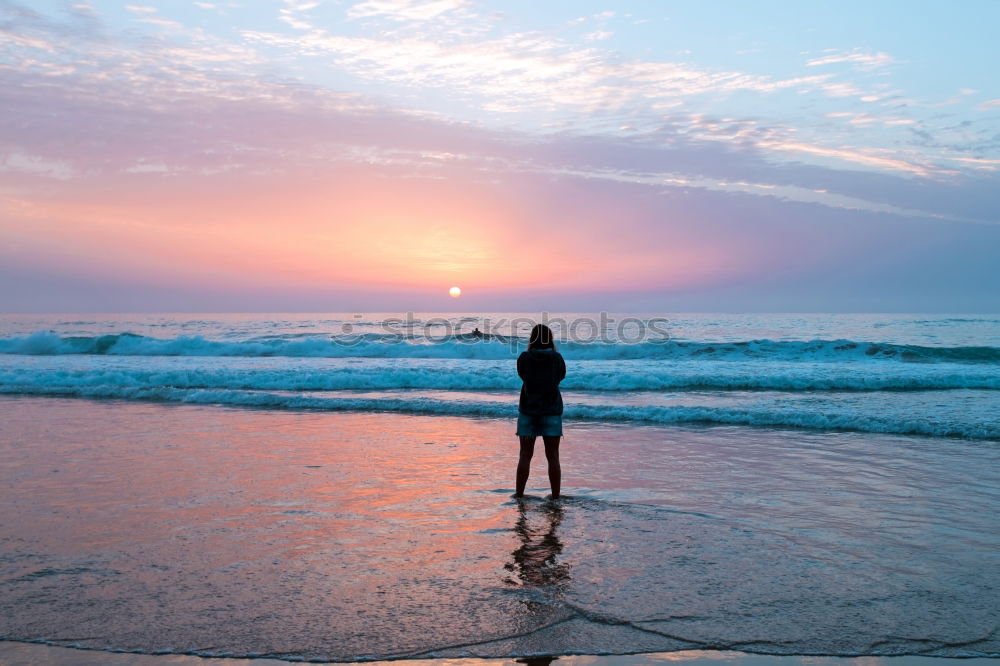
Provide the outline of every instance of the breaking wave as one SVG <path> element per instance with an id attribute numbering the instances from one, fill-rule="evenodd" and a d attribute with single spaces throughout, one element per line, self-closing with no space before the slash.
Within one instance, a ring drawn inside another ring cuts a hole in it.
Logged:
<path id="1" fill-rule="evenodd" d="M 690 423 L 782 427 L 983 439 L 1000 439 L 1000 421 L 969 423 L 931 421 L 858 412 L 854 409 L 828 408 L 821 411 L 767 405 L 740 407 L 629 405 L 598 405 L 579 404 L 567 406 L 564 418 L 590 421 L 659 424 L 681 424 Z M 51 386 L 29 390 L 23 386 L 0 385 L 0 393 L 30 393 L 38 395 L 97 398 L 290 410 L 351 411 L 375 411 L 454 416 L 471 416 L 509 418 L 516 416 L 516 402 L 501 403 L 470 400 L 439 400 L 432 397 L 405 397 L 321 396 L 282 392 L 164 387 L 115 386 L 106 384 L 86 386 Z"/>
<path id="2" fill-rule="evenodd" d="M 40 331 L 27 336 L 0 339 L 0 353 L 22 355 L 60 355 L 181 356 L 346 358 L 412 358 L 509 359 L 524 348 L 524 339 L 500 336 L 483 339 L 464 334 L 435 337 L 413 337 L 391 334 L 371 334 L 328 336 L 267 336 L 235 341 L 212 340 L 199 336 L 180 336 L 172 338 L 155 338 L 125 332 L 95 336 L 62 336 L 50 331 Z M 781 341 L 763 339 L 722 343 L 663 340 L 629 343 L 599 342 L 565 342 L 559 348 L 568 358 L 593 360 L 664 359 L 735 360 L 768 359 L 823 361 L 866 360 L 890 360 L 908 362 L 1000 363 L 1000 348 L 985 346 L 940 347 L 845 340 Z"/>
<path id="3" fill-rule="evenodd" d="M 303 391 L 416 389 L 456 391 L 517 391 L 522 383 L 507 363 L 486 362 L 470 366 L 453 363 L 393 365 L 391 361 L 380 361 L 379 365 L 324 367 L 233 367 L 231 360 L 226 366 L 213 368 L 165 366 L 153 367 L 131 367 L 127 364 L 108 368 L 42 368 L 34 366 L 0 369 L 0 390 L 7 392 L 40 393 L 50 388 L 71 390 L 92 387 L 111 387 Z M 835 366 L 828 364 L 773 364 L 761 363 L 707 367 L 699 363 L 654 364 L 624 368 L 619 363 L 606 368 L 600 363 L 580 362 L 560 385 L 564 391 L 637 391 L 736 390 L 747 391 L 914 391 L 963 389 L 1000 390 L 1000 374 L 989 367 L 945 365 L 891 367 L 874 373 L 864 362 Z"/>

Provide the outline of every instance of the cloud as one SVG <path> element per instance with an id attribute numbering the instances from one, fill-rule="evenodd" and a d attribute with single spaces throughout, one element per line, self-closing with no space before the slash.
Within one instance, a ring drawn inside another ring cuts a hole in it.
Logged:
<path id="1" fill-rule="evenodd" d="M 160 17 L 149 17 L 145 18 L 135 19 L 139 22 L 171 29 L 173 30 L 182 31 L 186 28 L 179 22 Z"/>
<path id="2" fill-rule="evenodd" d="M 985 101 L 977 105 L 977 110 L 987 110 L 1000 107 L 1000 99 L 993 99 L 991 100 Z"/>
<path id="3" fill-rule="evenodd" d="M 0 28 L 0 37 L 14 44 L 51 53 L 57 52 L 57 46 L 53 43 L 45 39 L 20 34 Z"/>
<path id="4" fill-rule="evenodd" d="M 337 65 L 369 80 L 392 82 L 414 87 L 446 89 L 452 94 L 473 95 L 486 99 L 488 107 L 495 110 L 572 110 L 595 113 L 674 102 L 680 97 L 748 91 L 766 94 L 790 88 L 814 86 L 826 80 L 824 75 L 781 79 L 735 72 L 709 71 L 678 63 L 651 61 L 620 61 L 595 48 L 580 48 L 538 33 L 516 33 L 472 43 L 450 43 L 418 37 L 383 39 L 334 35 L 318 30 L 296 37 L 256 31 L 244 31 L 244 37 L 255 42 L 277 46 L 302 55 L 325 55 L 333 57 Z"/>
<path id="5" fill-rule="evenodd" d="M 370 17 L 383 17 L 395 21 L 426 21 L 465 7 L 469 4 L 468 0 L 364 0 L 352 6 L 347 11 L 347 16 L 354 19 Z"/>
<path id="6" fill-rule="evenodd" d="M 950 160 L 970 165 L 979 170 L 995 172 L 996 171 L 1000 171 L 1000 159 L 991 159 L 967 157 L 951 157 Z"/>
<path id="7" fill-rule="evenodd" d="M 448 21 L 470 11 L 463 3 L 359 2 L 348 35 L 315 28 L 308 12 L 319 5 L 306 0 L 288 0 L 284 20 L 302 33 L 244 32 L 247 42 L 230 42 L 196 30 L 109 34 L 97 18 L 65 13 L 54 19 L 4 2 L 6 30 L 0 71 L 0 262 L 6 275 L 29 275 L 28 267 L 67 270 L 67 282 L 82 275 L 193 285 L 191 275 L 257 288 L 262 284 L 288 285 L 284 295 L 299 293 L 308 285 L 350 283 L 352 269 L 374 283 L 398 265 L 420 271 L 421 280 L 447 274 L 441 254 L 467 258 L 478 274 L 495 270 L 512 281 L 537 279 L 541 253 L 554 267 L 545 275 L 569 291 L 617 285 L 623 293 L 656 289 L 660 295 L 696 288 L 721 296 L 687 302 L 702 307 L 762 303 L 789 286 L 834 284 L 840 302 L 881 293 L 882 302 L 920 305 L 930 292 L 945 306 L 954 295 L 998 293 L 994 249 L 997 247 L 1000 180 L 993 154 L 980 148 L 991 138 L 989 121 L 966 126 L 960 117 L 934 124 L 902 117 L 889 88 L 876 88 L 881 99 L 839 110 L 854 100 L 805 109 L 820 131 L 810 134 L 808 125 L 741 114 L 749 95 L 847 97 L 863 94 L 854 82 L 809 69 L 806 76 L 771 77 L 650 59 L 628 59 L 594 44 L 580 45 L 540 33 L 502 33 L 474 39 Z M 485 107 L 540 115 L 542 122 L 498 127 L 385 102 L 433 90 L 462 102 L 474 120 Z M 318 56 L 323 77 L 357 77 L 383 95 L 379 100 L 282 75 L 280 51 L 296 58 Z M 884 124 L 910 123 L 898 144 L 864 140 Z M 537 239 L 540 256 L 507 266 L 526 233 Z M 740 114 L 712 112 L 729 94 L 740 101 Z M 807 308 L 815 300 L 804 286 L 799 296 Z M 929 273 L 947 287 L 920 282 Z"/>
<path id="8" fill-rule="evenodd" d="M 161 41 L 149 57 L 121 48 L 117 63 L 98 76 L 112 77 L 115 70 L 132 83 L 156 81 L 166 65 L 157 57 L 170 57 L 173 65 L 184 68 L 189 89 L 211 85 L 203 70 L 210 67 L 214 76 L 228 70 L 230 78 L 220 77 L 222 87 L 234 95 L 252 95 L 261 83 L 252 70 L 271 60 L 274 72 L 284 64 L 325 80 L 360 79 L 365 85 L 378 87 L 384 100 L 413 105 L 445 96 L 474 123 L 533 123 L 538 132 L 556 126 L 579 132 L 644 133 L 672 124 L 698 138 L 752 142 L 764 140 L 757 148 L 767 151 L 768 141 L 814 144 L 834 151 L 855 148 L 862 154 L 870 152 L 874 135 L 860 130 L 877 127 L 884 133 L 896 132 L 892 141 L 901 157 L 908 138 L 895 129 L 918 123 L 891 106 L 904 103 L 895 90 L 877 86 L 875 93 L 838 74 L 805 69 L 806 75 L 778 77 L 701 67 L 687 62 L 623 57 L 599 41 L 577 42 L 542 32 L 505 33 L 491 17 L 476 15 L 473 4 L 461 1 L 367 0 L 346 7 L 344 17 L 372 19 L 339 34 L 323 29 L 318 18 L 307 13 L 321 5 L 314 0 L 285 0 L 279 19 L 297 32 L 242 30 L 243 43 L 224 43 L 154 16 L 137 19 L 172 29 L 171 39 L 190 43 L 170 46 Z M 802 100 L 814 100 L 817 93 L 836 100 L 855 97 L 876 107 L 837 127 L 838 136 L 831 137 L 828 122 L 765 120 L 756 127 L 725 128 L 718 124 L 690 124 L 674 115 L 676 109 L 709 108 L 753 95 L 786 100 L 790 109 Z M 841 58 L 856 65 L 886 62 L 885 54 L 859 51 L 830 53 L 809 62 L 814 66 Z M 36 58 L 33 67 L 51 77 L 79 64 L 43 62 L 53 58 Z M 58 41 L 47 41 L 38 32 L 20 31 L 19 38 L 33 40 L 35 47 L 55 49 Z M 936 158 L 929 149 L 920 161 L 928 165 L 924 173 L 937 173 L 930 165 Z M 851 164 L 887 167 L 889 163 L 853 160 Z M 590 17 L 601 22 L 613 16 L 603 12 Z M 933 123 L 922 122 L 923 131 L 934 133 Z M 587 33 L 593 37 L 605 37 L 606 30 Z M 167 77 L 165 85 L 178 85 L 180 81 Z M 798 152 L 804 159 L 820 153 Z M 772 152 L 772 158 L 781 159 L 783 152 Z M 243 59 L 244 72 L 235 65 Z M 830 151 L 822 159 L 835 159 Z"/>
<path id="9" fill-rule="evenodd" d="M 806 61 L 806 66 L 813 67 L 844 63 L 849 63 L 863 70 L 872 70 L 886 67 L 896 63 L 895 59 L 887 53 L 879 52 L 874 53 L 860 49 L 845 53 L 835 53 Z"/>
<path id="10" fill-rule="evenodd" d="M 207 73 L 197 82 L 186 77 L 170 80 L 165 73 L 123 88 L 81 73 L 69 75 L 75 84 L 62 88 L 19 85 L 9 74 L 0 100 L 9 113 L 0 122 L 0 143 L 12 152 L 34 156 L 42 164 L 59 164 L 69 172 L 113 179 L 116 174 L 209 176 L 322 172 L 326 165 L 365 165 L 388 169 L 386 177 L 427 179 L 476 177 L 488 180 L 501 173 L 628 183 L 655 191 L 678 186 L 704 192 L 750 192 L 759 197 L 820 203 L 833 208 L 894 211 L 898 214 L 996 220 L 997 189 L 985 181 L 978 192 L 956 183 L 916 184 L 894 175 L 881 178 L 869 172 L 781 163 L 773 155 L 810 155 L 904 176 L 930 177 L 936 168 L 920 161 L 901 160 L 883 152 L 804 143 L 750 121 L 698 115 L 674 120 L 721 140 L 704 140 L 665 129 L 661 134 L 635 133 L 632 139 L 565 134 L 543 137 L 512 131 L 496 131 L 378 106 L 360 97 L 265 82 L 228 89 L 224 84 L 231 55 L 217 54 L 223 67 L 217 77 Z M 38 177 L 56 175 L 40 168 L 20 170 Z M 970 169 L 981 169 L 989 164 L 967 162 Z M 51 109 L 44 117 L 33 112 L 37 108 Z M 808 194 L 821 189 L 829 192 L 821 197 Z M 181 52 L 174 60 L 194 57 Z M 98 154 L 88 147 L 101 144 Z"/>
<path id="11" fill-rule="evenodd" d="M 67 180 L 75 176 L 75 171 L 68 162 L 60 160 L 53 160 L 33 155 L 15 152 L 0 156 L 0 171 L 29 173 L 42 175 L 59 180 Z"/>
<path id="12" fill-rule="evenodd" d="M 832 97 L 838 98 L 843 97 L 853 97 L 860 96 L 864 93 L 854 84 L 849 82 L 830 82 L 821 84 L 822 90 L 827 94 Z"/>
<path id="13" fill-rule="evenodd" d="M 248 42 L 264 48 L 279 47 L 291 63 L 306 59 L 329 64 L 331 74 L 347 74 L 396 93 L 398 99 L 433 98 L 443 93 L 470 109 L 481 109 L 490 120 L 501 123 L 530 118 L 540 127 L 564 126 L 586 131 L 598 128 L 626 128 L 618 132 L 651 131 L 664 123 L 664 112 L 686 105 L 702 106 L 721 103 L 736 95 L 777 96 L 818 92 L 833 99 L 855 97 L 871 103 L 885 102 L 887 92 L 873 93 L 832 73 L 809 73 L 799 76 L 775 77 L 743 72 L 704 68 L 685 62 L 621 57 L 617 52 L 597 47 L 611 32 L 602 30 L 590 31 L 575 43 L 548 33 L 496 31 L 469 36 L 469 25 L 486 19 L 471 13 L 471 7 L 462 6 L 463 19 L 424 26 L 423 14 L 412 13 L 412 2 L 372 0 L 349 7 L 348 16 L 389 19 L 360 34 L 335 34 L 299 17 L 282 19 L 303 32 L 295 35 L 257 30 L 241 32 Z M 865 67 L 888 62 L 885 53 L 827 54 L 824 63 L 842 57 Z M 889 129 L 897 125 L 879 121 L 900 115 L 871 112 L 854 120 L 854 127 L 877 126 Z M 802 129 L 816 133 L 814 137 L 822 143 L 829 128 L 805 125 Z M 606 20 L 614 14 L 600 13 L 590 18 Z M 445 5 L 434 4 L 435 11 Z"/>
<path id="14" fill-rule="evenodd" d="M 499 280 L 540 280 L 564 292 L 657 289 L 662 303 L 690 288 L 700 290 L 702 307 L 756 307 L 791 284 L 836 281 L 822 296 L 850 303 L 861 292 L 883 307 L 912 302 L 885 296 L 888 285 L 932 271 L 952 286 L 983 267 L 987 259 L 969 253 L 998 243 L 1000 235 L 967 225 L 864 210 L 865 202 L 885 201 L 935 214 L 929 202 L 955 215 L 962 205 L 997 210 L 996 180 L 981 180 L 979 190 L 948 183 L 917 183 L 892 175 L 770 163 L 754 150 L 675 137 L 671 141 L 561 135 L 542 138 L 512 131 L 493 131 L 383 108 L 359 100 L 353 105 L 276 87 L 257 97 L 232 100 L 211 90 L 172 99 L 168 107 L 139 89 L 130 97 L 76 99 L 71 91 L 31 89 L 4 93 L 2 103 L 15 114 L 0 120 L 0 146 L 35 146 L 30 168 L 4 174 L 6 194 L 0 202 L 0 240 L 17 239 L 25 249 L 16 259 L 0 252 L 0 264 L 31 289 L 30 271 L 60 271 L 107 286 L 122 275 L 139 284 L 173 285 L 175 294 L 197 283 L 243 290 L 273 288 L 268 307 L 318 286 L 353 284 L 364 290 L 408 267 L 412 281 L 432 282 L 451 270 L 436 259 L 441 256 L 467 257 L 472 274 Z M 514 263 L 514 240 L 530 233 L 545 260 Z M 827 205 L 791 200 L 790 187 L 828 187 Z M 38 118 L 24 130 L 25 112 L 41 108 L 72 110 L 73 124 L 63 115 Z M 973 302 L 997 286 L 995 274 L 962 294 Z M 785 307 L 824 307 L 804 291 Z M 886 257 L 901 257 L 902 266 L 875 270 Z M 834 192 L 859 196 L 859 201 L 836 203 Z M 57 180 L 53 168 L 87 176 Z M 845 261 L 853 267 L 850 275 L 834 278 Z M 536 266 L 553 268 L 542 279 Z M 723 297 L 739 286 L 741 295 Z"/>
<path id="15" fill-rule="evenodd" d="M 89 42 L 65 46 L 71 65 L 42 61 L 25 53 L 2 72 L 5 115 L 0 121 L 4 150 L 70 166 L 77 173 L 215 174 L 310 169 L 323 162 L 378 164 L 403 170 L 411 176 L 435 178 L 444 173 L 441 162 L 459 162 L 481 174 L 518 172 L 628 182 L 645 187 L 680 185 L 715 191 L 753 191 L 776 198 L 805 200 L 807 191 L 828 190 L 831 197 L 812 199 L 833 206 L 916 212 L 959 219 L 996 219 L 997 199 L 982 180 L 959 178 L 957 169 L 987 175 L 989 164 L 949 159 L 964 152 L 949 148 L 946 157 L 933 158 L 915 149 L 875 148 L 830 135 L 810 139 L 779 123 L 669 110 L 687 95 L 714 94 L 721 90 L 769 93 L 823 85 L 826 77 L 771 79 L 657 62 L 617 62 L 597 49 L 583 49 L 533 34 L 517 34 L 476 44 L 434 44 L 418 37 L 389 41 L 312 33 L 296 38 L 262 34 L 257 41 L 338 57 L 355 71 L 443 86 L 454 94 L 481 91 L 499 104 L 605 113 L 617 109 L 634 122 L 622 123 L 612 114 L 616 136 L 599 137 L 568 124 L 557 135 L 528 131 L 495 131 L 429 114 L 395 110 L 362 97 L 273 77 L 269 58 L 249 45 L 235 45 L 190 30 L 186 35 L 147 41 L 132 49 L 122 42 Z M 16 33 L 49 44 L 59 43 L 64 25 L 33 22 Z M 910 122 L 907 118 L 842 111 L 827 115 L 849 119 L 857 127 Z M 655 127 L 629 113 L 657 107 Z M 945 179 L 919 187 L 906 178 Z M 814 168 L 788 161 L 814 158 Z M 103 147 L 96 155 L 86 149 L 95 140 Z"/>
<path id="16" fill-rule="evenodd" d="M 759 142 L 759 146 L 779 151 L 798 152 L 835 158 L 849 162 L 891 171 L 899 171 L 919 176 L 926 176 L 931 172 L 928 166 L 849 149 L 838 149 L 793 142 Z M 856 122 L 856 118 L 850 122 Z"/>

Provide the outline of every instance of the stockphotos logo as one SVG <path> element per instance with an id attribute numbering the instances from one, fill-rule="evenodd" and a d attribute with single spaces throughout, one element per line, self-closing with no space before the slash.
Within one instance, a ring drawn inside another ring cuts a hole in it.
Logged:
<path id="1" fill-rule="evenodd" d="M 662 344 L 670 340 L 667 319 L 659 317 L 647 319 L 631 316 L 616 318 L 605 312 L 592 316 L 562 317 L 543 312 L 537 317 L 481 317 L 446 318 L 438 316 L 425 319 L 417 317 L 412 311 L 400 317 L 392 317 L 373 322 L 362 322 L 362 314 L 352 316 L 357 322 L 344 322 L 341 326 L 341 334 L 333 337 L 335 343 L 347 346 L 359 344 L 366 341 L 381 343 L 435 343 L 454 342 L 464 344 L 506 344 L 513 348 L 525 346 L 531 329 L 536 323 L 551 327 L 558 343 L 593 344 L 630 344 L 645 343 Z"/>

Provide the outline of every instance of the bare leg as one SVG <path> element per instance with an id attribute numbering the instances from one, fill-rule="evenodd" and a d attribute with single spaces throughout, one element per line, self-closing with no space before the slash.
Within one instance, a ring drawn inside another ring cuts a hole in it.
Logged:
<path id="1" fill-rule="evenodd" d="M 515 497 L 522 497 L 524 493 L 530 470 L 530 464 L 533 454 L 536 437 L 532 436 L 520 436 L 520 455 L 516 473 L 516 488 Z"/>
<path id="2" fill-rule="evenodd" d="M 559 458 L 559 450 L 560 436 L 543 436 L 543 439 L 548 466 L 548 474 L 551 490 L 551 495 L 553 499 L 559 498 L 561 487 L 561 470 Z"/>

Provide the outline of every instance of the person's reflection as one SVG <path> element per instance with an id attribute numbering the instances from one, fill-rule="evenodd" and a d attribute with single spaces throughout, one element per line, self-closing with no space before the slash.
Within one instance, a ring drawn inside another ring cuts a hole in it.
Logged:
<path id="1" fill-rule="evenodd" d="M 529 666 L 548 666 L 554 661 L 559 659 L 559 657 L 553 656 L 539 656 L 537 657 L 527 657 L 513 660 L 517 663 L 526 664 Z"/>
<path id="2" fill-rule="evenodd" d="M 512 553 L 513 561 L 505 564 L 503 568 L 517 575 L 519 581 L 509 576 L 505 580 L 508 584 L 532 587 L 559 586 L 565 585 L 569 580 L 569 565 L 557 562 L 557 556 L 563 551 L 563 545 L 556 534 L 563 517 L 563 510 L 559 502 L 547 502 L 534 512 L 545 517 L 541 528 L 533 528 L 529 521 L 529 506 L 524 500 L 518 500 L 518 517 L 514 529 L 522 544 Z"/>

